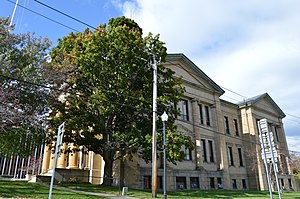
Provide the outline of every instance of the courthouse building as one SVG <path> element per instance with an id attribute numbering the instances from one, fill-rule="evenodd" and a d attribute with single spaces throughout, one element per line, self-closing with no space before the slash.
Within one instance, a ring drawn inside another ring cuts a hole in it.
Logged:
<path id="1" fill-rule="evenodd" d="M 267 93 L 262 94 L 238 103 L 232 103 L 219 98 L 226 92 L 183 54 L 169 54 L 164 65 L 176 72 L 176 76 L 183 78 L 183 84 L 185 92 L 178 106 L 182 113 L 176 122 L 178 129 L 190 136 L 194 144 L 194 150 L 190 151 L 183 148 L 186 154 L 185 160 L 176 164 L 167 163 L 167 190 L 192 189 L 247 189 L 268 190 L 268 185 L 264 166 L 261 156 L 261 149 L 257 121 L 263 118 L 267 118 L 269 129 L 274 133 L 274 141 L 278 155 L 278 176 L 281 187 L 290 190 L 294 190 L 294 179 L 289 164 L 289 156 L 285 133 L 282 120 L 286 115 Z M 90 182 L 96 184 L 102 183 L 104 164 L 102 157 L 93 153 L 78 152 L 70 154 L 62 154 L 58 159 L 57 167 L 60 174 L 70 177 L 66 179 Z M 132 161 L 125 161 L 125 174 L 124 179 L 125 185 L 134 188 L 151 189 L 151 163 L 147 163 L 136 156 Z M 45 146 L 41 175 L 49 175 L 53 166 L 53 156 Z M 162 159 L 158 158 L 158 188 L 162 188 L 163 165 Z M 119 162 L 115 161 L 114 184 L 119 185 Z"/>

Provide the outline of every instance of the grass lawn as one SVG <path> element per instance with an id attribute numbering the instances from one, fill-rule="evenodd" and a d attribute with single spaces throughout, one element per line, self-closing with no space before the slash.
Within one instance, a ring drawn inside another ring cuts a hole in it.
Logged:
<path id="1" fill-rule="evenodd" d="M 210 199 L 214 198 L 233 199 L 253 198 L 254 199 L 269 199 L 270 197 L 268 191 L 255 191 L 233 190 L 194 190 L 196 191 L 191 191 L 169 192 L 167 194 L 169 199 L 192 199 L 201 198 Z M 120 195 L 121 189 L 117 187 L 106 187 L 98 185 L 82 184 L 83 185 L 67 184 L 62 185 L 72 189 L 82 190 L 92 192 L 108 193 L 116 195 Z M 137 190 L 129 188 L 128 192 L 128 196 L 137 198 L 146 199 L 151 199 L 152 197 L 150 191 Z M 300 199 L 300 192 L 284 192 L 282 196 L 283 199 Z M 163 198 L 163 192 L 158 192 L 157 198 Z M 273 192 L 273 198 L 279 198 L 277 192 Z"/>
<path id="2" fill-rule="evenodd" d="M 49 190 L 49 186 L 45 186 L 38 183 L 30 183 L 19 181 L 2 181 L 1 179 L 0 184 L 0 199 L 1 197 L 8 198 L 13 198 L 11 197 L 18 198 L 48 198 Z M 58 190 L 53 189 L 52 196 L 53 199 L 73 199 L 85 198 L 90 199 L 101 198 L 99 197 L 70 192 Z"/>
<path id="3" fill-rule="evenodd" d="M 172 192 L 168 192 L 168 199 L 190 199 L 203 198 L 208 199 L 212 198 L 235 199 L 251 198 L 256 199 L 269 199 L 269 191 L 257 191 L 225 190 L 198 190 L 196 191 L 188 191 Z M 49 190 L 49 186 L 42 185 L 38 183 L 31 183 L 16 181 L 0 181 L 0 198 L 3 197 L 7 198 L 12 197 L 19 198 L 17 197 L 28 198 L 48 198 Z M 65 184 L 61 185 L 68 188 L 90 192 L 94 192 L 110 194 L 119 195 L 121 191 L 119 187 L 106 187 L 98 185 L 82 184 Z M 100 197 L 84 195 L 82 194 L 53 189 L 53 199 L 82 198 L 100 198 Z M 151 192 L 147 191 L 137 190 L 129 188 L 128 196 L 137 198 L 146 199 L 151 199 Z M 284 192 L 282 198 L 285 199 L 300 199 L 300 192 Z M 163 198 L 163 192 L 158 192 L 157 198 Z M 273 193 L 274 199 L 279 198 L 277 193 Z"/>

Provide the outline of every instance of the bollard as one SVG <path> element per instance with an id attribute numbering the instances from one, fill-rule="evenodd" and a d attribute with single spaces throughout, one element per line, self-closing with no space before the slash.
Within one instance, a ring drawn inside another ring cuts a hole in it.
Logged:
<path id="1" fill-rule="evenodd" d="M 128 187 L 123 187 L 122 192 L 122 196 L 126 196 L 128 193 Z"/>

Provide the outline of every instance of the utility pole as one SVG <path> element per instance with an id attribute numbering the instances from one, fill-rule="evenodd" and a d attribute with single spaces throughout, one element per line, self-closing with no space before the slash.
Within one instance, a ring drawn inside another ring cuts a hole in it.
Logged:
<path id="1" fill-rule="evenodd" d="M 157 150 L 156 146 L 157 142 L 156 137 L 156 126 L 157 108 L 157 63 L 155 58 L 156 57 L 152 55 L 151 57 L 153 61 L 152 63 L 153 71 L 153 116 L 152 135 L 152 198 L 156 198 L 157 194 Z"/>

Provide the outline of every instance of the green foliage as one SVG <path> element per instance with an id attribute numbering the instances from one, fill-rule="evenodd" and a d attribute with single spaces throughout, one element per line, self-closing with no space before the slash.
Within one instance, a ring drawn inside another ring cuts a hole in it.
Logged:
<path id="1" fill-rule="evenodd" d="M 291 150 L 290 153 L 290 158 L 289 162 L 290 164 L 290 168 L 291 168 L 294 175 L 297 176 L 300 174 L 300 157 L 298 153 L 293 153 Z"/>
<path id="2" fill-rule="evenodd" d="M 9 27 L 9 18 L 0 18 L 0 122 L 0 153 L 3 155 L 9 155 L 16 154 L 24 156 L 29 155 L 36 144 L 42 144 L 42 138 L 46 136 L 44 132 L 45 126 L 45 120 L 48 104 L 50 91 L 34 84 L 44 83 L 50 73 L 48 69 L 47 58 L 48 49 L 51 44 L 48 39 L 37 38 L 31 34 L 13 34 L 13 27 Z"/>
<path id="3" fill-rule="evenodd" d="M 158 63 L 163 62 L 167 53 L 163 42 L 159 40 L 159 36 L 154 36 L 150 34 L 143 38 L 141 34 L 141 28 L 132 20 L 123 17 L 115 19 L 110 19 L 109 28 L 105 29 L 106 25 L 102 25 L 93 31 L 87 30 L 81 33 L 71 34 L 61 40 L 51 53 L 53 68 L 67 71 L 68 78 L 60 82 L 60 86 L 67 92 L 61 94 L 60 100 L 52 109 L 51 117 L 53 130 L 61 123 L 65 121 L 65 136 L 64 141 L 86 146 L 90 150 L 102 155 L 108 168 L 115 159 L 122 158 L 116 155 L 125 153 L 130 154 L 138 152 L 148 162 L 151 158 L 152 107 L 152 95 L 153 69 L 151 59 L 152 54 Z M 178 112 L 171 104 L 178 102 L 183 92 L 180 79 L 173 77 L 174 72 L 158 64 L 158 113 L 165 111 L 169 114 L 168 128 L 171 132 L 168 137 L 172 140 L 172 144 L 180 147 L 184 144 L 191 148 L 190 138 L 177 132 L 174 122 Z M 184 159 L 181 151 L 170 148 L 169 160 L 173 162 Z M 54 131 L 49 137 L 49 143 L 56 136 Z M 163 125 L 158 121 L 158 130 Z M 158 134 L 163 133 L 159 130 Z"/>
<path id="4" fill-rule="evenodd" d="M 138 31 L 142 36 L 142 28 L 140 28 L 138 24 L 133 20 L 125 17 L 123 16 L 121 17 L 115 18 L 111 18 L 109 21 L 108 25 L 109 29 L 111 29 L 121 26 L 127 26 L 130 30 L 134 31 Z"/>

